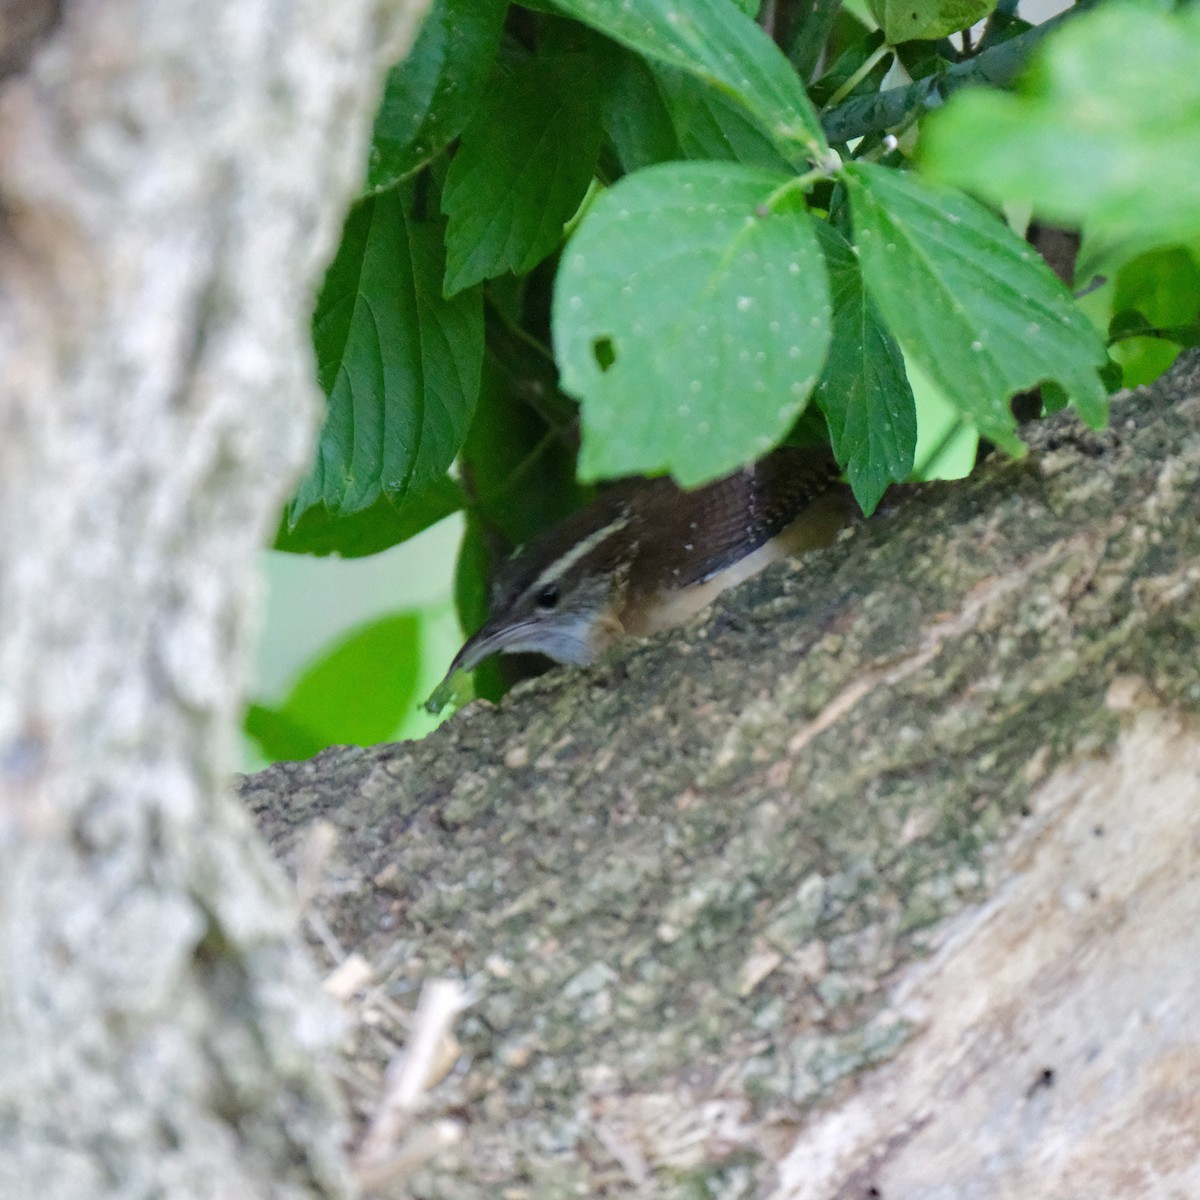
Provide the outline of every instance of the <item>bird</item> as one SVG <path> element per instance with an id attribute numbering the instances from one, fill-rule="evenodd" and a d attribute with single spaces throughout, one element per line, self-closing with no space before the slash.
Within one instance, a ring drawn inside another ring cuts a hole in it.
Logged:
<path id="1" fill-rule="evenodd" d="M 498 653 L 539 653 L 561 664 L 587 665 L 624 638 L 647 636 L 677 626 L 705 608 L 718 594 L 784 557 L 828 545 L 859 511 L 834 459 L 826 448 L 784 446 L 725 477 L 689 491 L 667 476 L 624 479 L 609 486 L 592 502 L 520 547 L 496 574 L 487 621 L 462 646 L 426 707 L 438 712 L 448 698 L 453 677 Z"/>

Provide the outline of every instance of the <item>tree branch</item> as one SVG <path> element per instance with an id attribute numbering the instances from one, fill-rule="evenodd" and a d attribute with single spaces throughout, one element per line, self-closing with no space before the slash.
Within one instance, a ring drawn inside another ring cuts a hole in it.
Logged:
<path id="1" fill-rule="evenodd" d="M 770 570 L 720 601 L 707 618 L 587 671 L 562 670 L 518 689 L 498 707 L 475 703 L 422 743 L 333 751 L 247 779 L 243 791 L 279 854 L 292 858 L 314 818 L 332 822 L 341 837 L 316 904 L 342 945 L 372 965 L 351 1050 L 360 1120 L 378 1104 L 381 1065 L 407 1037 L 404 1012 L 427 979 L 457 977 L 478 997 L 455 1028 L 457 1063 L 426 1096 L 426 1118 L 459 1122 L 456 1146 L 409 1175 L 411 1193 L 443 1200 L 511 1195 L 858 1197 L 1050 1197 L 1123 1194 L 1123 1181 L 1151 1171 L 1164 1190 L 1194 1190 L 1200 1142 L 1194 1119 L 1196 1048 L 1199 1044 L 1200 887 L 1190 854 L 1200 835 L 1200 719 L 1200 358 L 1191 355 L 1158 387 L 1123 399 L 1108 433 L 1091 435 L 1065 414 L 1033 429 L 1026 461 L 991 461 L 965 482 L 930 486 L 821 553 Z"/>

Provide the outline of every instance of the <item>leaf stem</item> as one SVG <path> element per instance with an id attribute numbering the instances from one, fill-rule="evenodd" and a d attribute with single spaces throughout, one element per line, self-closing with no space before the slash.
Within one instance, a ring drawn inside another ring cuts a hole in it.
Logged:
<path id="1" fill-rule="evenodd" d="M 883 58 L 892 53 L 891 47 L 884 42 L 855 70 L 833 94 L 825 106 L 824 111 L 827 111 L 851 94 L 858 85 Z"/>
<path id="2" fill-rule="evenodd" d="M 841 159 L 835 152 L 829 151 L 830 157 L 813 169 L 801 175 L 795 176 L 779 186 L 758 206 L 758 215 L 762 216 L 775 211 L 784 199 L 795 192 L 806 193 L 814 184 L 830 178 L 842 167 Z"/>

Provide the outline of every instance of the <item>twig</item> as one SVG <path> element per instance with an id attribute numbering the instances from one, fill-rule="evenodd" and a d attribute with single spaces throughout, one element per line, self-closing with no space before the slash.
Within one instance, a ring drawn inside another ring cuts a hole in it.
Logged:
<path id="1" fill-rule="evenodd" d="M 413 1019 L 411 1035 L 402 1052 L 387 1068 L 384 1095 L 365 1135 L 357 1157 L 357 1172 L 361 1178 L 393 1159 L 408 1124 L 416 1112 L 433 1076 L 441 1044 L 459 1013 L 469 1006 L 471 999 L 461 983 L 451 980 L 431 980 L 424 985 Z"/>
<path id="2" fill-rule="evenodd" d="M 327 863 L 337 843 L 337 831 L 329 821 L 319 819 L 313 822 L 305 833 L 297 858 L 295 888 L 299 905 L 303 912 L 309 909 L 316 894 L 321 885 Z"/>
<path id="3" fill-rule="evenodd" d="M 380 1188 L 411 1172 L 414 1168 L 458 1142 L 462 1135 L 462 1124 L 451 1120 L 440 1120 L 420 1128 L 396 1150 L 383 1159 L 359 1166 L 356 1176 L 360 1188 L 366 1192 Z"/>

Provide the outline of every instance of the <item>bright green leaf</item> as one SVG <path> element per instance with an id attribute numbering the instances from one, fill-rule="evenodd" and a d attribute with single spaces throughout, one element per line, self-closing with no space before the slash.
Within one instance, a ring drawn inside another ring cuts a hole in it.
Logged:
<path id="1" fill-rule="evenodd" d="M 822 157 L 828 150 L 819 122 L 800 81 L 785 56 L 757 24 L 727 0 L 690 0 L 685 4 L 648 0 L 556 0 L 558 9 L 651 59 L 694 73 L 733 98 L 775 142 L 788 161 L 799 165 L 806 156 Z"/>
<path id="2" fill-rule="evenodd" d="M 589 56 L 574 54 L 527 60 L 510 73 L 494 76 L 488 97 L 464 132 L 447 177 L 442 207 L 448 215 L 446 295 L 508 271 L 526 273 L 561 243 L 564 225 L 578 207 L 591 180 L 600 139 L 600 97 L 593 62 Z"/>
<path id="3" fill-rule="evenodd" d="M 264 756 L 271 762 L 296 761 L 310 758 L 321 751 L 328 743 L 324 742 L 319 735 L 306 728 L 281 710 L 258 704 L 250 704 L 247 709 L 243 726 L 245 734 L 257 743 Z"/>
<path id="4" fill-rule="evenodd" d="M 1097 371 L 1107 359 L 1102 339 L 1040 257 L 986 209 L 958 193 L 926 185 L 911 176 L 875 164 L 855 163 L 846 168 L 843 179 L 851 201 L 855 241 L 867 290 L 900 343 L 980 431 L 1013 454 L 1022 450 L 1008 402 L 1012 395 L 1050 379 L 1061 384 L 1087 423 L 1100 428 L 1106 417 L 1107 399 Z"/>
<path id="5" fill-rule="evenodd" d="M 909 41 L 937 39 L 970 27 L 989 13 L 995 6 L 997 0 L 870 0 L 869 8 L 891 45 Z"/>
<path id="6" fill-rule="evenodd" d="M 1113 297 L 1114 317 L 1109 326 L 1109 340 L 1121 340 L 1112 350 L 1113 357 L 1121 364 L 1125 386 L 1135 386 L 1151 382 L 1170 366 L 1182 346 L 1196 344 L 1197 325 L 1200 320 L 1200 268 L 1195 257 L 1181 246 L 1143 254 L 1124 266 L 1118 275 Z"/>
<path id="7" fill-rule="evenodd" d="M 857 258 L 843 237 L 825 222 L 815 222 L 829 276 L 834 311 L 831 349 L 814 400 L 824 413 L 837 463 L 847 469 L 848 478 L 860 507 L 869 516 L 890 483 L 904 480 L 912 471 L 917 435 L 916 408 L 900 348 L 886 329 L 872 300 L 866 295 Z"/>
<path id="8" fill-rule="evenodd" d="M 321 505 L 306 510 L 296 525 L 290 528 L 285 516 L 277 533 L 273 549 L 287 552 L 319 555 L 337 554 L 346 559 L 378 553 L 413 537 L 463 507 L 463 497 L 458 485 L 448 477 L 443 477 L 427 487 L 406 496 L 397 506 L 388 495 L 383 495 L 368 508 L 346 515 L 332 513 Z"/>
<path id="9" fill-rule="evenodd" d="M 407 58 L 390 70 L 375 123 L 366 186 L 368 191 L 378 191 L 415 172 L 444 149 L 462 130 L 481 95 L 498 48 L 508 0 L 434 0 L 419 35 Z"/>
<path id="10" fill-rule="evenodd" d="M 322 504 L 330 513 L 343 515 L 369 508 L 386 494 L 399 504 L 410 493 L 431 485 L 445 474 L 463 441 L 478 392 L 483 349 L 482 305 L 478 288 L 447 301 L 442 296 L 444 222 L 432 210 L 421 220 L 414 213 L 414 189 L 410 183 L 360 202 L 350 213 L 336 258 L 327 273 L 314 316 L 313 332 L 320 381 L 330 401 L 312 473 L 302 482 L 288 513 L 293 528 L 308 509 Z"/>
<path id="11" fill-rule="evenodd" d="M 309 746 L 297 745 L 307 756 L 330 744 L 368 745 L 387 739 L 417 702 L 420 620 L 414 613 L 393 614 L 359 627 L 305 668 L 285 700 L 275 709 L 258 706 L 259 712 L 248 730 L 255 737 L 254 724 L 267 728 L 276 739 L 284 730 L 303 731 L 313 739 Z"/>
<path id="12" fill-rule="evenodd" d="M 929 174 L 997 201 L 1025 201 L 1048 220 L 1074 225 L 1086 224 L 1090 234 L 1125 247 L 1125 257 L 1147 248 L 1200 238 L 1200 8 L 1192 4 L 1171 13 L 1116 3 L 1075 18 L 1047 39 L 1041 56 L 1015 96 L 980 90 L 965 91 L 929 120 L 922 136 L 922 166 Z"/>
<path id="13" fill-rule="evenodd" d="M 579 470 L 585 478 L 669 471 L 688 487 L 716 478 L 761 454 L 782 437 L 806 403 L 831 337 L 828 285 L 810 219 L 796 199 L 779 212 L 761 209 L 762 204 L 787 177 L 736 164 L 670 163 L 627 176 L 596 201 L 564 253 L 553 301 L 554 338 L 564 389 L 581 398 L 584 437 Z"/>

